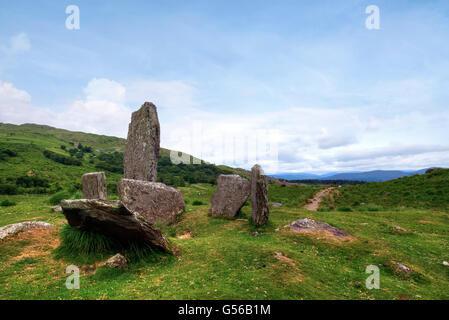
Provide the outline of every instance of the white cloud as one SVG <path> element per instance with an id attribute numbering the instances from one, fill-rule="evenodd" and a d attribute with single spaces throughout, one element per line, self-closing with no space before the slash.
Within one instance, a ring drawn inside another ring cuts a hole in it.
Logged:
<path id="1" fill-rule="evenodd" d="M 190 85 L 180 81 L 162 81 L 141 80 L 137 81 L 132 81 L 126 84 L 127 91 L 126 98 L 129 103 L 138 104 L 144 101 L 151 101 L 156 105 L 165 108 L 190 108 L 196 106 L 195 99 L 196 89 Z"/>
<path id="2" fill-rule="evenodd" d="M 9 55 L 14 55 L 24 53 L 30 50 L 31 46 L 30 41 L 26 33 L 21 33 L 19 34 L 14 36 L 10 38 L 9 44 L 5 46 L 0 46 L 0 50 Z"/>
<path id="3" fill-rule="evenodd" d="M 107 79 L 102 78 L 100 79 L 94 78 L 89 82 L 87 86 L 84 90 L 84 92 L 88 101 L 113 101 L 119 103 L 123 103 L 125 99 L 126 91 L 125 87 L 117 82 Z"/>
<path id="4" fill-rule="evenodd" d="M 258 159 L 267 173 L 293 171 L 313 172 L 385 169 L 417 169 L 432 166 L 444 166 L 449 159 L 449 145 L 446 141 L 449 113 L 418 111 L 386 115 L 383 109 L 357 108 L 309 108 L 299 107 L 252 113 L 234 111 L 208 112 L 196 107 L 195 88 L 182 82 L 135 81 L 123 84 L 111 80 L 94 78 L 90 81 L 84 90 L 85 96 L 67 105 L 61 113 L 34 106 L 28 93 L 15 87 L 10 83 L 0 82 L 0 121 L 15 123 L 35 122 L 73 130 L 125 137 L 131 113 L 145 100 L 154 102 L 160 109 L 162 147 L 187 152 L 211 162 L 249 168 L 254 164 L 255 159 L 247 159 L 248 151 L 255 147 L 257 137 L 262 144 L 272 135 L 276 135 L 278 158 L 277 167 L 269 157 Z"/>

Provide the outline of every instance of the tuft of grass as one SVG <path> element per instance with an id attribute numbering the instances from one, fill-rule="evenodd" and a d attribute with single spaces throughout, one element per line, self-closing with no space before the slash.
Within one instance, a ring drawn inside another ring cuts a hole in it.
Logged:
<path id="1" fill-rule="evenodd" d="M 351 212 L 353 211 L 350 207 L 344 206 L 340 207 L 337 209 L 339 212 Z"/>
<path id="2" fill-rule="evenodd" d="M 71 196 L 69 192 L 65 191 L 61 191 L 56 193 L 50 197 L 49 202 L 50 204 L 55 205 L 59 204 L 62 200 L 67 199 L 69 199 Z"/>
<path id="3" fill-rule="evenodd" d="M 201 201 L 199 200 L 194 200 L 192 203 L 193 206 L 197 206 L 205 204 Z"/>
<path id="4" fill-rule="evenodd" d="M 66 224 L 60 232 L 61 243 L 59 247 L 54 250 L 55 258 L 61 259 L 60 258 L 78 261 L 84 263 L 89 263 L 101 260 L 117 253 L 121 253 L 126 256 L 129 261 L 136 262 L 156 253 L 151 247 L 143 245 L 139 243 L 130 241 L 124 242 L 114 238 L 105 235 L 73 228 Z"/>
<path id="5" fill-rule="evenodd" d="M 5 207 L 15 206 L 16 204 L 16 203 L 7 199 L 3 200 L 0 204 L 0 206 Z"/>
<path id="6" fill-rule="evenodd" d="M 69 198 L 72 200 L 82 199 L 83 197 L 83 195 L 81 191 L 79 190 L 78 190 Z"/>

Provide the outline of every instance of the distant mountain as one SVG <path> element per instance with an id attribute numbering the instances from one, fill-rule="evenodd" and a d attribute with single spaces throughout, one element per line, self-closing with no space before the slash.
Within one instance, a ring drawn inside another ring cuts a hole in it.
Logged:
<path id="1" fill-rule="evenodd" d="M 420 169 L 422 170 L 412 171 L 388 170 L 377 170 L 365 172 L 330 173 L 319 175 L 304 173 L 281 173 L 272 176 L 278 178 L 289 180 L 333 180 L 347 180 L 354 181 L 377 182 L 386 181 L 395 179 L 400 178 L 406 176 L 411 176 L 415 174 L 424 174 L 427 169 Z"/>

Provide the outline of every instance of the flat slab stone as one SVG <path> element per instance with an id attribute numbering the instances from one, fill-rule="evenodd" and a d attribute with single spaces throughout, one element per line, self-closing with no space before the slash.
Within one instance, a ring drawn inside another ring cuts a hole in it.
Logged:
<path id="1" fill-rule="evenodd" d="M 217 188 L 211 200 L 211 205 L 210 212 L 212 216 L 217 216 L 221 215 L 228 218 L 232 218 L 235 217 L 248 199 L 250 192 L 250 182 L 246 179 L 237 175 L 220 175 L 217 179 Z"/>
<path id="2" fill-rule="evenodd" d="M 124 178 L 131 179 L 156 182 L 157 178 L 157 166 L 160 147 L 160 127 L 156 107 L 153 103 L 145 102 L 138 111 L 133 112 L 130 124 L 129 123 L 128 133 L 124 155 Z"/>
<path id="3" fill-rule="evenodd" d="M 106 177 L 104 172 L 93 172 L 91 173 L 87 173 L 82 176 L 83 196 L 84 199 L 98 199 L 107 200 L 107 192 Z"/>
<path id="4" fill-rule="evenodd" d="M 297 220 L 290 224 L 290 229 L 295 232 L 313 232 L 324 231 L 329 232 L 333 236 L 337 238 L 351 237 L 349 234 L 342 230 L 332 226 L 324 222 L 319 222 L 308 218 Z"/>
<path id="5" fill-rule="evenodd" d="M 2 240 L 6 238 L 14 235 L 18 233 L 26 231 L 37 228 L 51 228 L 54 226 L 53 225 L 45 222 L 37 221 L 31 221 L 27 222 L 23 222 L 14 224 L 7 225 L 3 227 L 0 228 L 0 240 Z"/>
<path id="6" fill-rule="evenodd" d="M 79 200 L 65 200 L 61 201 L 61 206 L 70 226 L 82 230 L 108 235 L 117 239 L 127 241 L 127 240 L 136 241 L 163 250 L 168 250 L 168 242 L 160 230 L 154 225 L 142 217 L 139 213 L 130 211 L 119 201 L 91 199 L 81 199 Z"/>
<path id="7" fill-rule="evenodd" d="M 185 204 L 182 197 L 182 192 L 179 190 L 168 186 L 162 183 L 128 179 L 121 179 L 118 184 L 118 191 L 119 197 L 125 207 L 130 211 L 137 212 L 147 221 L 154 224 L 157 223 L 166 224 L 176 222 L 176 216 L 184 212 Z"/>

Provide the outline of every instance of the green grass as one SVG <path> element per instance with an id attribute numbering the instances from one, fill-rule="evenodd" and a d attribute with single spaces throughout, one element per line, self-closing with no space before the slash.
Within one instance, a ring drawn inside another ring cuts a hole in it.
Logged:
<path id="1" fill-rule="evenodd" d="M 431 208 L 444 209 L 449 209 L 449 169 L 440 169 L 424 175 L 417 175 L 384 182 L 376 182 L 357 185 L 348 185 L 338 189 L 342 196 L 334 197 L 335 203 L 324 202 L 322 206 L 330 206 L 334 208 L 347 207 L 357 210 L 364 211 L 399 210 L 410 208 L 433 209 Z"/>
<path id="2" fill-rule="evenodd" d="M 269 225 L 256 229 L 245 220 L 227 220 L 208 216 L 208 206 L 215 187 L 207 184 L 197 184 L 182 188 L 184 198 L 187 202 L 186 210 L 179 223 L 162 228 L 175 249 L 176 255 L 151 253 L 144 259 L 134 261 L 126 271 L 110 270 L 97 264 L 121 250 L 95 238 L 81 240 L 78 232 L 73 234 L 65 225 L 63 216 L 50 210 L 49 198 L 39 195 L 10 197 L 18 204 L 13 207 L 0 207 L 0 225 L 37 218 L 56 224 L 59 228 L 54 237 L 71 241 L 72 247 L 64 247 L 65 241 L 61 242 L 59 249 L 41 248 L 43 254 L 17 259 L 32 243 L 19 237 L 2 242 L 0 249 L 0 273 L 1 299 L 375 299 L 449 299 L 449 269 L 442 264 L 443 260 L 449 260 L 449 234 L 447 230 L 449 215 L 446 211 L 409 209 L 404 211 L 350 212 L 308 212 L 296 206 L 271 208 Z M 285 231 L 282 227 L 294 220 L 307 217 L 327 222 L 350 233 L 357 240 L 350 242 L 337 242 L 319 236 L 298 234 Z M 379 266 L 381 273 L 381 289 L 372 291 L 364 288 L 365 268 L 371 264 Z M 81 267 L 81 290 L 69 290 L 65 288 L 65 269 L 70 263 Z M 298 199 L 306 199 L 311 192 L 310 187 L 281 187 L 294 189 L 294 195 L 301 194 Z M 397 263 L 405 264 L 414 270 L 409 277 L 397 271 Z M 240 219 L 251 217 L 251 205 L 243 206 Z M 276 259 L 275 252 L 282 252 L 293 264 Z M 277 201 L 276 195 L 293 192 L 275 189 L 273 197 Z M 191 233 L 192 238 L 180 239 L 176 236 Z M 205 205 L 193 206 L 194 200 L 202 201 Z M 255 229 L 261 234 L 257 237 L 250 235 Z M 66 253 L 58 256 L 58 249 Z"/>
<path id="3" fill-rule="evenodd" d="M 269 184 L 269 191 L 268 195 L 269 199 L 269 202 L 276 203 L 281 203 L 287 207 L 294 207 L 303 206 L 306 202 L 307 199 L 312 198 L 314 194 L 318 191 L 324 187 L 320 186 L 309 185 L 305 186 L 291 186 L 287 187 L 276 184 Z"/>
<path id="4" fill-rule="evenodd" d="M 0 299 L 449 299 L 449 269 L 441 262 L 449 260 L 449 215 L 448 211 L 449 179 L 448 169 L 387 182 L 342 187 L 338 189 L 340 194 L 324 199 L 319 212 L 306 211 L 302 207 L 322 186 L 289 186 L 269 185 L 269 201 L 282 203 L 283 207 L 272 207 L 268 224 L 258 229 L 251 225 L 251 201 L 247 202 L 235 220 L 212 218 L 208 213 L 215 186 L 207 183 L 187 184 L 181 188 L 186 207 L 178 222 L 161 228 L 174 249 L 174 254 L 164 254 L 126 244 L 119 244 L 109 238 L 68 228 L 64 215 L 50 208 L 60 200 L 80 198 L 81 174 L 98 170 L 86 155 L 81 166 L 67 166 L 48 159 L 41 152 L 47 150 L 67 156 L 61 145 L 70 148 L 70 141 L 111 152 L 124 150 L 124 139 L 66 131 L 44 126 L 29 125 L 19 126 L 0 124 L 0 179 L 3 184 L 11 184 L 11 178 L 20 178 L 21 183 L 34 185 L 35 194 L 1 195 L 0 202 L 16 203 L 12 206 L 0 206 L 0 227 L 12 223 L 37 220 L 55 224 L 55 230 L 33 231 L 23 233 L 0 242 Z M 285 226 L 295 220 L 306 217 L 331 224 L 346 231 L 354 237 L 354 241 L 337 241 L 318 235 L 291 233 Z M 129 270 L 111 270 L 100 264 L 118 251 L 130 257 Z M 65 288 L 66 267 L 74 263 L 81 269 L 81 290 L 69 290 Z M 379 266 L 381 290 L 367 290 L 364 285 L 367 275 L 364 271 L 369 264 Z M 109 199 L 117 198 L 114 188 L 121 174 L 107 171 Z M 249 177 L 247 171 L 220 166 L 219 169 Z M 405 275 L 397 269 L 398 262 L 413 269 L 411 275 Z M 279 261 L 275 255 L 280 252 L 291 260 Z M 185 172 L 171 167 L 174 177 Z M 39 188 L 49 189 L 50 193 L 38 194 Z M 218 171 L 210 170 L 205 177 L 209 178 Z M 256 238 L 250 234 L 255 231 L 260 233 Z M 169 151 L 165 149 L 161 152 L 167 157 Z M 44 187 L 46 180 L 51 186 Z"/>
<path id="5" fill-rule="evenodd" d="M 137 262 L 150 256 L 159 254 L 151 248 L 135 242 L 121 242 L 111 237 L 100 234 L 74 229 L 65 223 L 60 233 L 61 243 L 58 248 L 53 251 L 55 259 L 68 259 L 81 264 L 89 264 L 104 260 L 117 253 L 121 253 L 131 262 Z"/>

